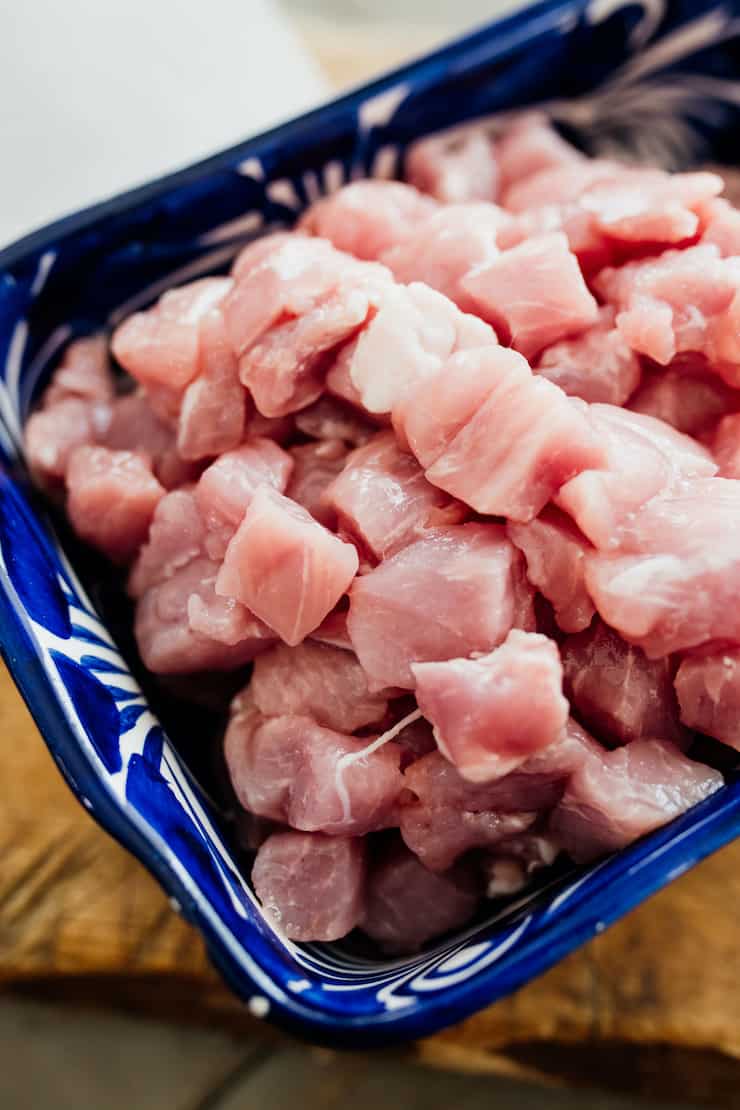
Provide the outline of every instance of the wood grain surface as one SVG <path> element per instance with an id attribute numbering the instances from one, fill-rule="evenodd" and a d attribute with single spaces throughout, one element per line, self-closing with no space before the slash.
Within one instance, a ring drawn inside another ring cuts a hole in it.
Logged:
<path id="1" fill-rule="evenodd" d="M 740 1107 L 740 842 L 717 854 L 549 972 L 514 995 L 457 1026 L 414 1046 L 419 1057 L 429 1065 L 541 1078 L 562 1082 L 598 1083 L 621 1089 Z M 192 1021 L 251 1027 L 251 1019 L 223 987 L 208 962 L 199 938 L 172 910 L 166 898 L 145 870 L 90 819 L 63 783 L 5 670 L 0 671 L 0 853 L 0 979 L 8 986 L 50 996 L 112 1004 Z"/>

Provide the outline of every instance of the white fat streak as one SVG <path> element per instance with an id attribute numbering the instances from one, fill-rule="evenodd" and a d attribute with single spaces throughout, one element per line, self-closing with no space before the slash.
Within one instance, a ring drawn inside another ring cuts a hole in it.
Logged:
<path id="1" fill-rule="evenodd" d="M 342 814 L 343 820 L 348 820 L 350 816 L 350 806 L 349 797 L 344 780 L 344 773 L 348 767 L 372 754 L 397 736 L 409 725 L 422 717 L 421 711 L 417 708 L 399 721 L 391 728 L 379 736 L 364 748 L 356 752 L 348 753 L 339 758 L 335 766 L 335 786 L 342 803 Z"/>

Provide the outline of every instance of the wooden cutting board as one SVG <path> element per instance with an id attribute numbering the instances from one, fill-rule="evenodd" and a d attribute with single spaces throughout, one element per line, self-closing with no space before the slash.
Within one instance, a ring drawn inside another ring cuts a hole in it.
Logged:
<path id="1" fill-rule="evenodd" d="M 600 1084 L 620 1089 L 740 1108 L 740 842 L 713 857 L 531 985 L 466 1022 L 414 1046 L 419 1058 L 430 1065 L 495 1072 L 563 1082 Z M 237 1027 L 255 1024 L 229 994 L 208 963 L 199 938 L 173 911 L 147 872 L 92 821 L 64 785 L 6 672 L 0 668 L 0 930 L 0 981 L 13 988 L 71 1000 L 123 1006 L 152 1014 Z"/>

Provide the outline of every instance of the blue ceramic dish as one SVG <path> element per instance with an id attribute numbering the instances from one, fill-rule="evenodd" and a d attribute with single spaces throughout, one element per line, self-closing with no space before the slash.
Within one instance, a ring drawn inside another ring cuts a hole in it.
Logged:
<path id="1" fill-rule="evenodd" d="M 297 946 L 278 936 L 264 920 L 241 870 L 228 825 L 206 792 L 215 780 L 202 761 L 214 715 L 142 690 L 121 596 L 108 586 L 100 565 L 49 520 L 23 477 L 19 429 L 49 369 L 70 337 L 110 325 L 169 285 L 227 266 L 240 243 L 269 225 L 288 224 L 308 201 L 353 176 L 398 174 L 405 144 L 418 135 L 535 103 L 545 104 L 559 124 L 589 151 L 611 153 L 625 147 L 665 164 L 734 163 L 740 111 L 740 3 L 713 4 L 702 0 L 547 0 L 529 10 L 485 29 L 302 118 L 187 169 L 45 228 L 0 253 L 0 648 L 65 778 L 96 819 L 145 863 L 204 937 L 213 961 L 252 1010 L 315 1040 L 363 1046 L 427 1035 L 514 990 L 740 832 L 740 783 L 733 775 L 722 790 L 678 821 L 599 865 L 562 874 L 541 890 L 411 959 L 379 962 L 341 944 Z"/>

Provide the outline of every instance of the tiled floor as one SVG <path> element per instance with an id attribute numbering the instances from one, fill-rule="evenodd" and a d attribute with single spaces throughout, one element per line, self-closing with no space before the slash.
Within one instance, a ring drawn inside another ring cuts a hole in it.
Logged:
<path id="1" fill-rule="evenodd" d="M 0 1109 L 5 1110 L 341 1110 L 350 1104 L 353 1110 L 541 1110 L 637 1110 L 635 1100 L 586 1091 L 553 1091 L 488 1077 L 467 1077 L 432 1071 L 380 1055 L 337 1054 L 280 1041 L 251 1039 L 100 1012 L 84 1011 L 6 997 L 0 999 Z"/>

